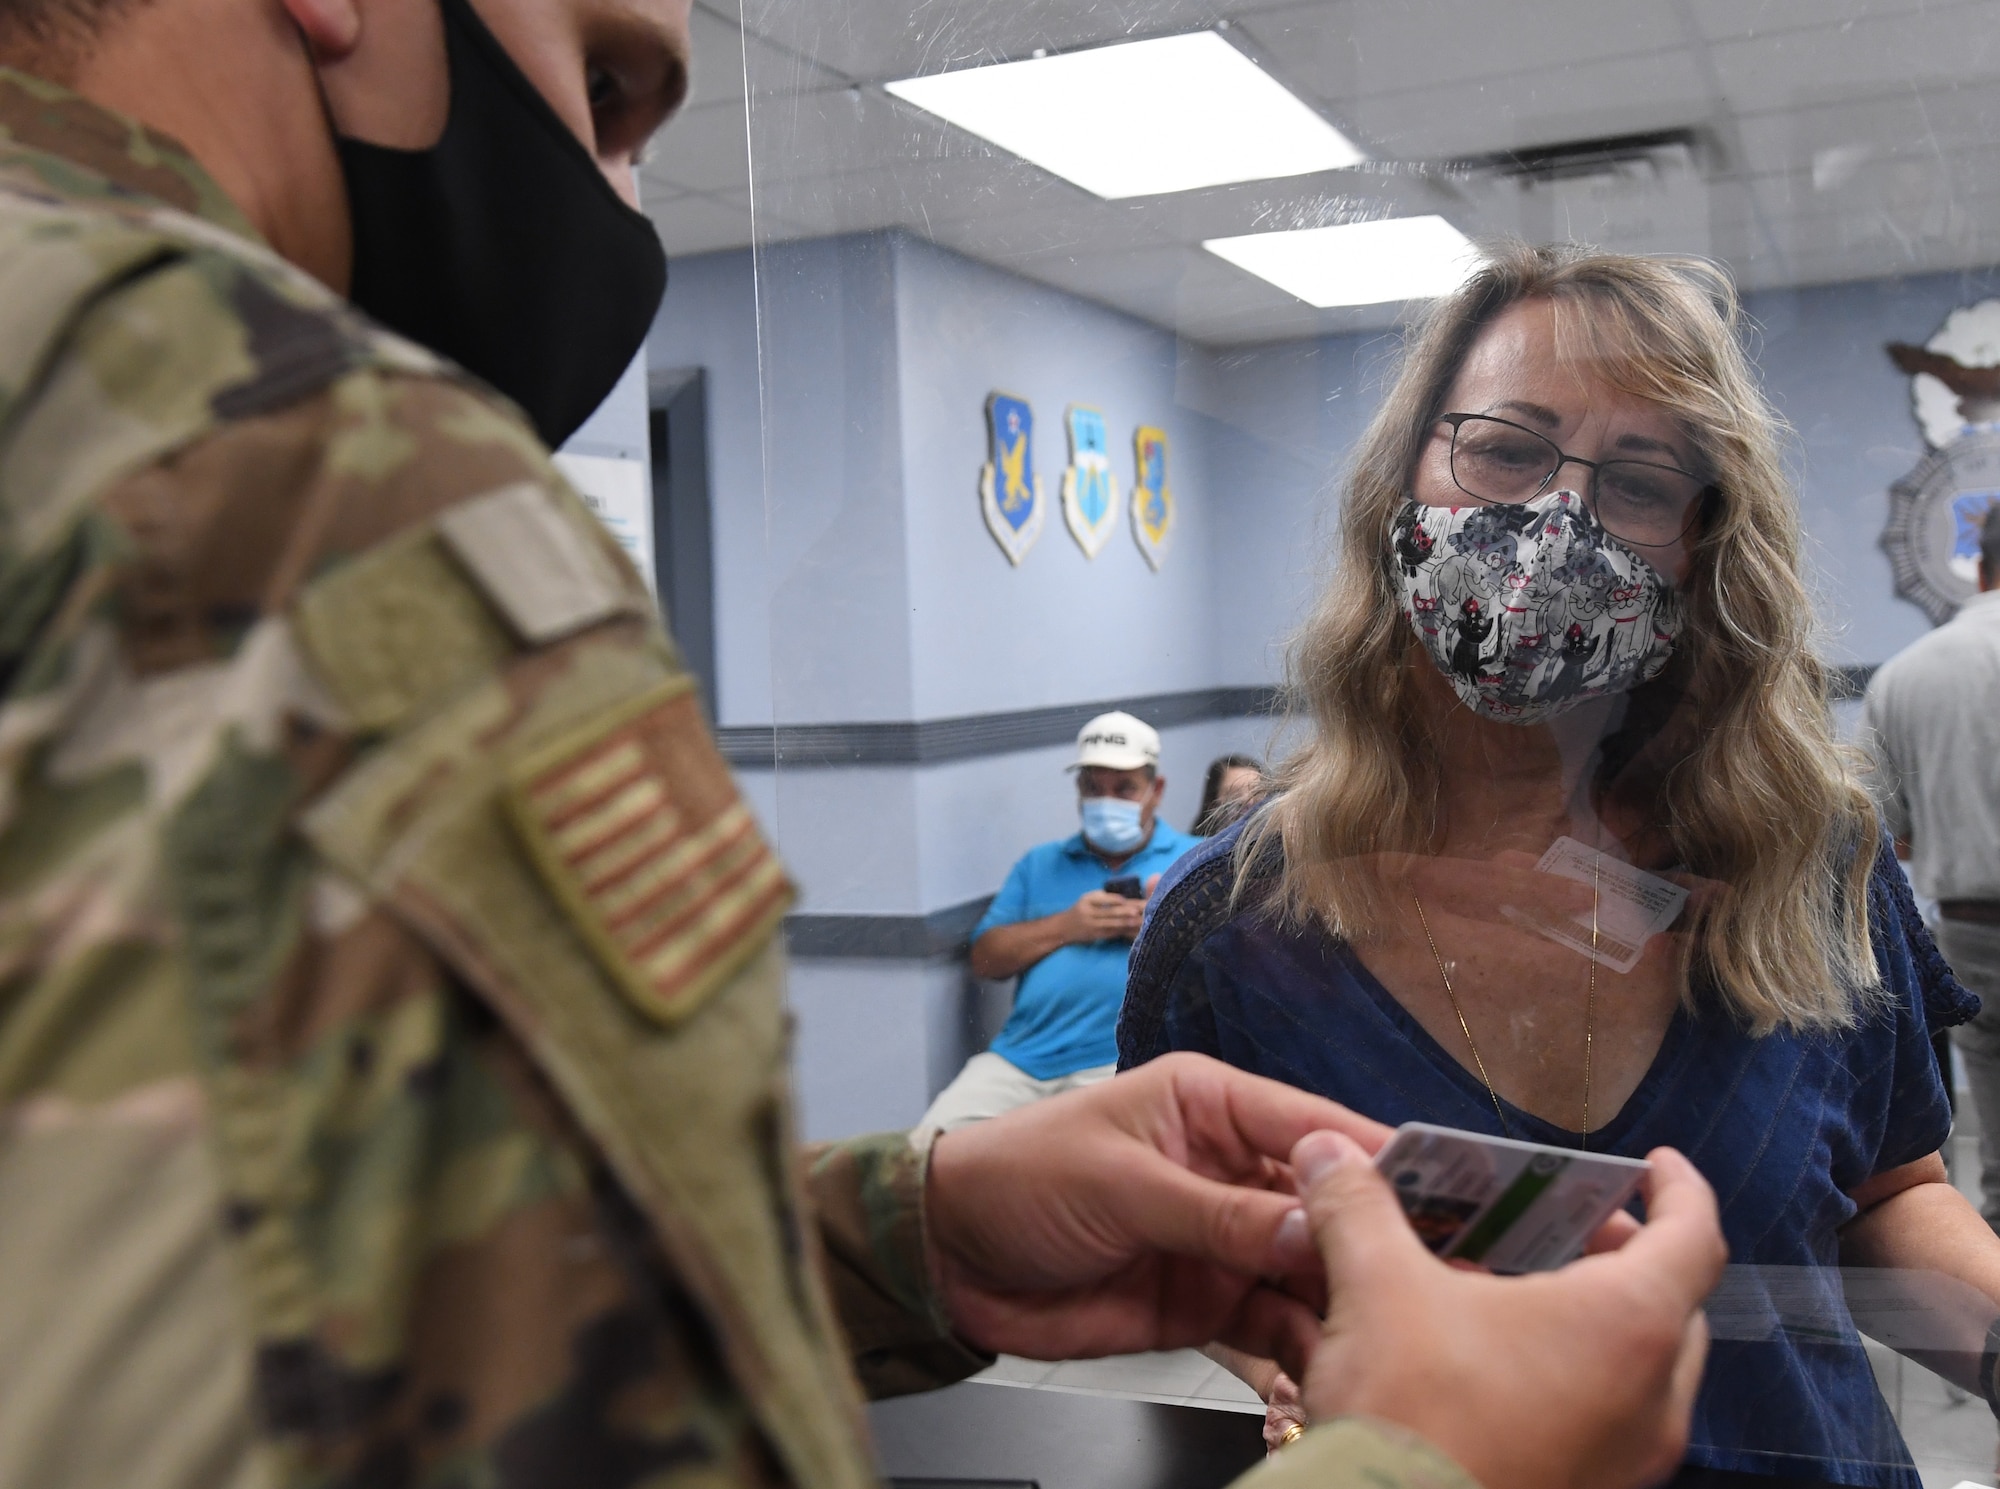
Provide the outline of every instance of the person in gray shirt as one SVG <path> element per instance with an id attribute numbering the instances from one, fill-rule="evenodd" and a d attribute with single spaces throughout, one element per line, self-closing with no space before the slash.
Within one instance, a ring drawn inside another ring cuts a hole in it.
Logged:
<path id="1" fill-rule="evenodd" d="M 1951 621 L 1914 643 L 1878 670 L 1863 703 L 1864 737 L 1876 762 L 1875 794 L 1919 893 L 1939 902 L 1938 942 L 1958 977 L 1985 1001 L 1979 1016 L 1954 1032 L 1980 1126 L 1982 1213 L 2000 1232 L 2000 503 L 1993 505 L 1983 521 L 1977 592 Z"/>

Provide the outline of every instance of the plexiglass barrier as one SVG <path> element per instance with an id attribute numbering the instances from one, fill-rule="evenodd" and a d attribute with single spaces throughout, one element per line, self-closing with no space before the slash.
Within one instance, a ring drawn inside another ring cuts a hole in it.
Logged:
<path id="1" fill-rule="evenodd" d="M 1999 6 L 1887 0 L 1289 3 L 700 0 L 695 100 L 647 168 L 648 201 L 677 255 L 652 367 L 702 370 L 713 523 L 714 705 L 724 744 L 802 885 L 792 932 L 803 1118 L 816 1136 L 911 1124 L 989 1041 L 1033 1080 L 1195 1048 L 1370 1112 L 1631 1157 L 1665 1143 L 1689 1152 L 1717 1189 L 1731 1248 L 1690 1461 L 1790 1481 L 1909 1487 L 1994 1483 L 1994 1419 L 1976 1389 L 1999 1247 L 1949 1186 L 1978 1198 L 1977 1120 L 1941 1031 L 1969 1013 L 1894 852 L 1896 783 L 1862 728 L 1860 697 L 1878 667 L 1952 618 L 1976 590 L 1981 522 L 2000 489 L 2000 285 Z M 1096 969 L 1031 991 L 965 959 L 971 933 L 1046 916 L 1128 874 L 1152 900 L 1122 1008 Z M 1078 835 L 1077 731 L 1115 709 L 1158 731 L 1139 858 Z M 1232 835 L 1195 841 L 1210 762 L 1238 753 L 1271 767 L 1265 809 Z"/>

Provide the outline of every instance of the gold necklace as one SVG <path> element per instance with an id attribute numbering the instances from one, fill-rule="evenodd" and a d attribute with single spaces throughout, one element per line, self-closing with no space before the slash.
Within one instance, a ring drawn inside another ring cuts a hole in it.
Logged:
<path id="1" fill-rule="evenodd" d="M 1590 1102 L 1594 1037 L 1594 995 L 1599 943 L 1598 918 L 1602 851 L 1600 847 L 1593 861 L 1593 904 L 1591 922 L 1591 946 L 1585 1007 L 1585 1052 L 1583 1064 L 1583 1110 L 1578 1149 L 1586 1151 L 1590 1127 Z M 1447 967 L 1435 943 L 1420 899 L 1413 891 L 1412 896 L 1426 941 L 1438 969 L 1448 1000 L 1474 1059 L 1475 1066 L 1493 1104 L 1503 1136 L 1513 1136 L 1495 1089 L 1451 983 Z"/>

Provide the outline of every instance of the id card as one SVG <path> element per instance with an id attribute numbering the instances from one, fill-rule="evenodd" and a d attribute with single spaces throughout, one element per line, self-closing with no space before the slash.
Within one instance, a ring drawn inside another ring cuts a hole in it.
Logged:
<path id="1" fill-rule="evenodd" d="M 1557 839 L 1536 865 L 1538 871 L 1593 886 L 1597 902 L 1595 943 L 1598 963 L 1622 975 L 1637 965 L 1649 937 L 1669 927 L 1681 912 L 1690 892 L 1673 882 L 1603 854 L 1565 835 Z M 1514 911 L 1507 918 L 1528 925 L 1541 934 L 1587 956 L 1593 953 L 1592 915 L 1588 911 L 1566 916 Z"/>
<path id="2" fill-rule="evenodd" d="M 1390 1180 L 1418 1237 L 1438 1256 L 1475 1262 L 1502 1274 L 1557 1269 L 1579 1255 L 1590 1236 L 1632 1196 L 1649 1167 L 1643 1160 L 1572 1150 L 1415 1122 L 1402 1125 L 1376 1158 L 1376 1166 Z"/>

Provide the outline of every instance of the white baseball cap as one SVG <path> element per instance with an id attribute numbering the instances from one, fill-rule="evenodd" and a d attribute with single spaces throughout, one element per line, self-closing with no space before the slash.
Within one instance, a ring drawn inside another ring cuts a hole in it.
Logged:
<path id="1" fill-rule="evenodd" d="M 1120 710 L 1097 716 L 1084 725 L 1077 738 L 1077 757 L 1069 769 L 1096 767 L 1123 770 L 1157 767 L 1160 759 L 1160 737 L 1158 732 L 1138 718 Z"/>

